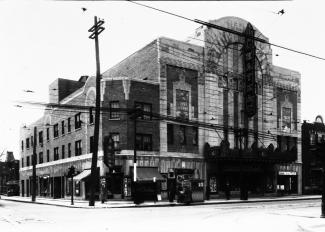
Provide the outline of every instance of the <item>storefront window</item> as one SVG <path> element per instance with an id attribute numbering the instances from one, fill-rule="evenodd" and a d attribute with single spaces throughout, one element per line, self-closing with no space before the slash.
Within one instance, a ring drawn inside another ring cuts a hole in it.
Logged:
<path id="1" fill-rule="evenodd" d="M 75 184 L 75 194 L 76 196 L 80 196 L 80 181 L 76 181 Z"/>

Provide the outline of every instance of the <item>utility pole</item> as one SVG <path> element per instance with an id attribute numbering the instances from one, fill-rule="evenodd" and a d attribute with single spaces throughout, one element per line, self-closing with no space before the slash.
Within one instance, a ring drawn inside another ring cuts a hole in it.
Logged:
<path id="1" fill-rule="evenodd" d="M 132 114 L 131 119 L 133 119 L 134 131 L 134 145 L 133 143 L 134 148 L 134 152 L 133 167 L 133 185 L 134 189 L 133 194 L 134 203 L 138 204 L 137 193 L 137 153 L 136 140 L 137 118 L 143 114 L 143 112 L 141 108 L 135 106 L 133 111 Z"/>
<path id="2" fill-rule="evenodd" d="M 94 16 L 94 25 L 87 31 L 92 33 L 89 37 L 90 39 L 94 39 L 95 41 L 96 63 L 96 95 L 95 116 L 94 137 L 93 146 L 94 148 L 92 156 L 91 171 L 90 195 L 89 200 L 89 206 L 94 206 L 95 204 L 95 191 L 98 178 L 97 171 L 98 150 L 99 138 L 99 132 L 100 110 L 100 70 L 99 51 L 98 36 L 105 28 L 101 26 L 104 24 L 104 21 L 100 19 L 97 22 L 97 16 Z"/>
<path id="3" fill-rule="evenodd" d="M 34 128 L 33 146 L 32 164 L 32 202 L 35 202 L 36 200 L 36 161 L 37 163 L 36 159 L 37 155 L 36 155 L 37 131 L 36 125 Z"/>

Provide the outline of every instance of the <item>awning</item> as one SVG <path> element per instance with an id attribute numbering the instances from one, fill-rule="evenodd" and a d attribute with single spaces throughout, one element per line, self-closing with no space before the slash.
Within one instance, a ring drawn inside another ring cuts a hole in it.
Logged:
<path id="1" fill-rule="evenodd" d="M 80 173 L 72 178 L 75 179 L 73 180 L 79 181 L 87 177 L 91 174 L 91 169 L 88 169 L 84 170 Z"/>
<path id="2" fill-rule="evenodd" d="M 155 177 L 156 182 L 157 181 L 161 181 L 165 179 L 164 178 L 158 171 L 158 168 L 156 167 L 137 167 L 137 180 L 140 181 L 153 181 Z"/>

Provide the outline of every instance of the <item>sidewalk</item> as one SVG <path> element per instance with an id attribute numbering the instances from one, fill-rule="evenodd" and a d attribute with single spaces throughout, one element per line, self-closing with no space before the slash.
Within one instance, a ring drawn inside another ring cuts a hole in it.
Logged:
<path id="1" fill-rule="evenodd" d="M 145 202 L 139 205 L 134 204 L 133 201 L 129 201 L 121 200 L 120 201 L 114 200 L 109 200 L 102 204 L 101 202 L 97 201 L 95 202 L 95 206 L 88 206 L 89 202 L 84 200 L 75 200 L 73 205 L 71 205 L 71 201 L 68 199 L 54 199 L 48 198 L 36 197 L 36 201 L 35 204 L 41 204 L 57 206 L 65 207 L 78 208 L 86 208 L 90 209 L 97 208 L 119 208 L 142 207 L 156 207 L 179 206 L 183 206 L 186 204 L 176 203 L 177 202 L 171 203 L 167 201 L 149 202 Z M 321 195 L 296 195 L 294 196 L 272 197 L 267 197 L 251 198 L 247 200 L 233 199 L 229 200 L 221 199 L 217 199 L 207 200 L 203 202 L 194 202 L 189 205 L 203 205 L 224 204 L 247 203 L 269 202 L 280 201 L 287 201 L 306 200 L 321 199 Z M 30 198 L 32 197 L 8 196 L 1 195 L 1 200 L 16 201 L 16 202 L 33 203 Z"/>

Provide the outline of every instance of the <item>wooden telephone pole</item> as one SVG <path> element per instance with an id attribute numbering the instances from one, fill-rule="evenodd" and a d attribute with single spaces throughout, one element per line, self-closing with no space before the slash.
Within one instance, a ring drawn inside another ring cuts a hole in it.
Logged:
<path id="1" fill-rule="evenodd" d="M 97 16 L 95 16 L 94 19 L 94 25 L 87 31 L 92 33 L 89 37 L 90 39 L 94 39 L 95 41 L 96 63 L 96 94 L 95 117 L 94 138 L 93 145 L 94 149 L 93 150 L 91 168 L 90 194 L 89 201 L 89 206 L 94 206 L 95 204 L 95 196 L 96 186 L 98 182 L 97 164 L 98 156 L 99 132 L 100 110 L 100 70 L 99 51 L 98 36 L 105 28 L 101 26 L 104 24 L 104 21 L 100 19 L 97 22 Z"/>

